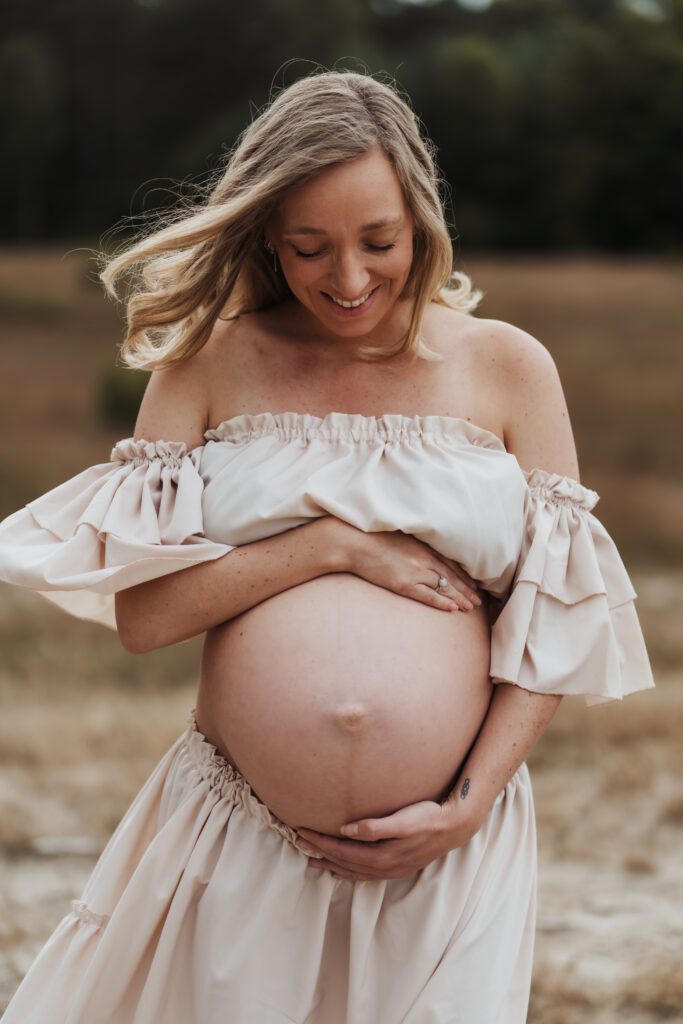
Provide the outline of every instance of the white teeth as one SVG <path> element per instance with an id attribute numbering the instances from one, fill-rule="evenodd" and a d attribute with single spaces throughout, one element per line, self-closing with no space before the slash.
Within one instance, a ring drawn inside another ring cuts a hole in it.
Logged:
<path id="1" fill-rule="evenodd" d="M 352 302 L 337 299 L 333 296 L 329 296 L 334 302 L 346 308 L 352 308 L 356 307 L 360 305 L 368 299 L 372 292 L 369 292 L 364 296 L 360 299 Z"/>

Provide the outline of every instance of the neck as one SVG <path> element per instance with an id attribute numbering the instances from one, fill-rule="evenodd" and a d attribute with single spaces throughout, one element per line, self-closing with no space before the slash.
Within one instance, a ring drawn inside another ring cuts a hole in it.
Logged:
<path id="1" fill-rule="evenodd" d="M 291 311 L 292 321 L 296 328 L 299 339 L 309 348 L 313 348 L 320 357 L 333 363 L 344 365 L 348 363 L 369 361 L 360 352 L 361 347 L 389 348 L 407 333 L 412 313 L 412 303 L 408 301 L 396 302 L 387 316 L 371 331 L 361 336 L 345 337 L 329 330 L 297 300 L 294 300 Z M 405 353 L 394 359 L 401 360 L 406 358 Z"/>

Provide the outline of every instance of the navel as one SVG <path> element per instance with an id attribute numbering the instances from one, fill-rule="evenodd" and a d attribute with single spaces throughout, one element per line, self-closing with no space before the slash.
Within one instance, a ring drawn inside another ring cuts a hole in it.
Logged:
<path id="1" fill-rule="evenodd" d="M 367 726 L 371 719 L 371 715 L 369 707 L 365 704 L 361 702 L 349 702 L 341 705 L 334 709 L 332 716 L 335 724 L 346 731 L 355 732 L 360 730 Z"/>

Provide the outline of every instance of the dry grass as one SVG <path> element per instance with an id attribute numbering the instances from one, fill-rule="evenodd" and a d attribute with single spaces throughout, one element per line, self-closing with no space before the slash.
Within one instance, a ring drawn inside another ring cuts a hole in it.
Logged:
<path id="1" fill-rule="evenodd" d="M 588 1020 L 593 1024 L 610 1024 L 617 1021 L 627 1024 L 652 1024 L 663 1021 L 680 1022 L 683 1005 L 683 976 L 679 963 L 671 962 L 663 964 L 652 958 L 624 980 L 618 994 L 606 994 L 578 988 L 571 972 L 545 977 L 537 977 L 528 1020 L 530 1024 L 583 1024 Z"/>
<path id="2" fill-rule="evenodd" d="M 566 701 L 530 760 L 538 815 L 540 862 L 539 918 L 530 1024 L 646 1024 L 683 1018 L 683 914 L 682 801 L 683 631 L 680 627 L 683 598 L 679 384 L 681 367 L 679 272 L 653 262 L 489 260 L 472 261 L 466 268 L 489 294 L 480 314 L 516 322 L 547 343 L 558 363 L 573 417 L 584 481 L 601 493 L 600 517 L 618 542 L 632 573 L 658 686 L 623 703 L 586 710 L 581 701 Z M 6 883 L 0 891 L 0 1007 L 73 897 L 79 894 L 96 856 L 152 767 L 182 728 L 192 706 L 201 645 L 199 641 L 141 656 L 126 655 L 113 632 L 70 618 L 34 594 L 0 587 L 0 866 Z M 115 435 L 96 421 L 94 395 L 101 376 L 112 363 L 119 331 L 116 315 L 87 280 L 80 255 L 60 260 L 61 251 L 0 252 L 0 321 L 5 375 L 0 381 L 0 465 L 5 483 L 0 516 L 91 463 L 106 460 Z M 50 856 L 39 853 L 40 838 L 81 837 L 83 852 Z"/>

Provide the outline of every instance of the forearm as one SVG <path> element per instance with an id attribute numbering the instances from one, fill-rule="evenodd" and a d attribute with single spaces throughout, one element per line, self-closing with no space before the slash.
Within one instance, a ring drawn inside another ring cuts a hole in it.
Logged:
<path id="1" fill-rule="evenodd" d="M 546 730 L 563 697 L 556 695 L 536 694 L 513 684 L 496 683 L 488 712 L 475 742 L 458 774 L 457 783 L 443 804 L 453 813 L 454 824 L 464 820 L 481 824 L 500 792 L 507 784 Z"/>
<path id="2" fill-rule="evenodd" d="M 141 653 L 194 637 L 279 593 L 324 574 L 341 570 L 344 564 L 336 546 L 336 534 L 333 528 L 333 517 L 325 516 L 271 537 L 235 548 L 220 558 L 191 567 L 127 589 L 116 595 L 117 624 L 123 645 L 132 653 Z"/>

